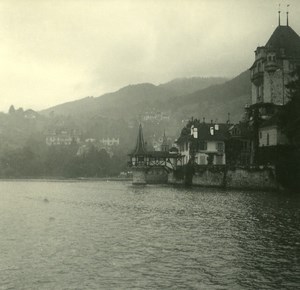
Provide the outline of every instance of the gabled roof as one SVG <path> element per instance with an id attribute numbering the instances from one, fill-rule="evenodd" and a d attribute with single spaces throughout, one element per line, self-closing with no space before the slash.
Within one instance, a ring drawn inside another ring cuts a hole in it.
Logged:
<path id="1" fill-rule="evenodd" d="M 289 26 L 278 26 L 275 30 L 266 44 L 265 47 L 269 49 L 273 49 L 277 52 L 280 53 L 280 49 L 284 49 L 284 52 L 287 57 L 298 58 L 300 58 L 300 38 L 298 34 Z"/>
<path id="2" fill-rule="evenodd" d="M 142 127 L 140 123 L 139 128 L 139 132 L 138 134 L 136 146 L 132 153 L 129 155 L 145 155 L 147 151 L 146 148 L 143 136 Z"/>
<path id="3" fill-rule="evenodd" d="M 226 140 L 229 136 L 228 129 L 230 128 L 231 124 L 223 123 L 219 124 L 211 123 L 199 123 L 194 125 L 194 128 L 197 128 L 198 136 L 197 140 L 200 141 L 222 141 Z M 195 138 L 189 134 L 187 135 L 182 135 L 178 138 L 177 143 L 181 143 L 188 140 L 195 140 Z M 211 134 L 211 128 L 213 128 L 213 134 Z M 217 130 L 215 129 L 218 128 Z"/>

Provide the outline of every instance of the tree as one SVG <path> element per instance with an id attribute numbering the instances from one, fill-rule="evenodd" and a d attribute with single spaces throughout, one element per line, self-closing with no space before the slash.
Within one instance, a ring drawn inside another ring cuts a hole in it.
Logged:
<path id="1" fill-rule="evenodd" d="M 290 146 L 286 148 L 285 152 L 281 152 L 278 156 L 276 167 L 279 182 L 287 188 L 294 190 L 299 190 L 300 186 L 300 66 L 298 66 L 295 71 L 292 75 L 292 80 L 287 86 L 289 93 L 289 99 L 286 105 L 282 109 L 279 115 L 279 126 L 290 142 Z"/>
<path id="2" fill-rule="evenodd" d="M 9 114 L 14 114 L 15 113 L 15 109 L 13 105 L 11 105 L 9 109 Z"/>
<path id="3" fill-rule="evenodd" d="M 296 145 L 300 145 L 300 66 L 298 66 L 292 75 L 293 78 L 291 82 L 286 86 L 289 91 L 288 102 L 283 108 L 279 116 L 279 123 L 282 130 L 285 134 L 289 140 L 291 144 Z"/>

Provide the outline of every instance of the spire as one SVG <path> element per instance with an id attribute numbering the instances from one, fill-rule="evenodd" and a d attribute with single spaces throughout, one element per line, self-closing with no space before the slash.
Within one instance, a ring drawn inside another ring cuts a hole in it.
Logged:
<path id="1" fill-rule="evenodd" d="M 280 16 L 281 10 L 280 9 L 280 5 L 279 3 L 278 14 L 278 25 L 280 26 L 281 25 L 280 20 Z"/>
<path id="2" fill-rule="evenodd" d="M 167 144 L 168 143 L 167 138 L 165 133 L 165 129 L 164 131 L 163 140 L 163 144 Z"/>
<path id="3" fill-rule="evenodd" d="M 289 12 L 288 9 L 290 5 L 288 3 L 287 5 L 287 13 L 286 11 L 287 19 L 287 26 L 289 26 L 289 21 L 288 16 Z"/>
<path id="4" fill-rule="evenodd" d="M 161 151 L 169 151 L 169 147 L 167 138 L 165 132 L 165 131 L 164 129 L 163 141 L 161 145 Z"/>
<path id="5" fill-rule="evenodd" d="M 141 155 L 146 154 L 146 148 L 143 136 L 143 133 L 141 123 L 139 126 L 139 132 L 138 134 L 136 146 L 132 154 L 133 155 Z"/>

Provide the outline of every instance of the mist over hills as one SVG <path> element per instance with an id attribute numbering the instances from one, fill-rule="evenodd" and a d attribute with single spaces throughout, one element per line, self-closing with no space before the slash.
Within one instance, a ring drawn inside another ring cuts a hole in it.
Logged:
<path id="1" fill-rule="evenodd" d="M 214 77 L 193 77 L 187 78 L 177 78 L 166 83 L 158 85 L 161 87 L 173 92 L 175 94 L 173 95 L 181 96 L 185 95 L 190 94 L 199 90 L 201 90 L 213 85 L 220 84 L 224 83 L 224 82 L 229 80 L 228 78 Z"/>
<path id="2" fill-rule="evenodd" d="M 222 84 L 217 84 L 201 90 L 199 90 L 183 97 L 177 97 L 172 100 L 171 106 L 171 110 L 176 114 L 177 118 L 191 117 L 192 116 L 199 118 L 206 118 L 206 120 L 219 120 L 219 122 L 225 122 L 228 117 L 228 112 L 230 115 L 230 121 L 237 122 L 242 118 L 244 111 L 245 104 L 250 104 L 251 100 L 251 92 L 250 71 L 247 70 L 236 77 Z"/>
<path id="3" fill-rule="evenodd" d="M 101 116 L 113 119 L 137 119 L 146 112 L 153 111 L 160 111 L 167 112 L 172 118 L 178 120 L 190 118 L 192 116 L 198 116 L 226 121 L 228 112 L 232 115 L 232 120 L 237 120 L 241 117 L 245 104 L 249 102 L 250 94 L 250 76 L 248 70 L 230 81 L 224 78 L 188 78 L 176 79 L 166 83 L 157 86 L 147 83 L 126 86 L 115 92 L 105 94 L 99 97 L 88 97 L 78 100 L 58 105 L 39 112 L 45 115 L 52 113 L 56 115 L 83 116 Z"/>

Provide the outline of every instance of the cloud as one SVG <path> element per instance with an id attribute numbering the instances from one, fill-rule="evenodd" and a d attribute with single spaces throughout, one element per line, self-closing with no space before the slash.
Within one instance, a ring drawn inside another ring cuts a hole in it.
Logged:
<path id="1" fill-rule="evenodd" d="M 0 53 L 1 57 L 0 76 L 2 81 L 0 88 L 0 110 L 7 110 L 10 104 L 38 109 L 91 95 L 97 96 L 129 84 L 143 82 L 161 83 L 177 77 L 192 76 L 233 76 L 248 68 L 253 60 L 253 52 L 258 44 L 264 45 L 277 24 L 277 7 L 273 1 L 201 0 L 174 0 L 170 1 L 132 0 L 99 1 L 91 0 L 56 1 L 52 0 L 37 1 L 31 0 L 1 0 L 0 5 Z M 290 22 L 296 32 L 300 32 L 300 24 L 296 22 L 296 16 L 300 11 L 299 3 L 295 0 L 290 2 Z"/>

